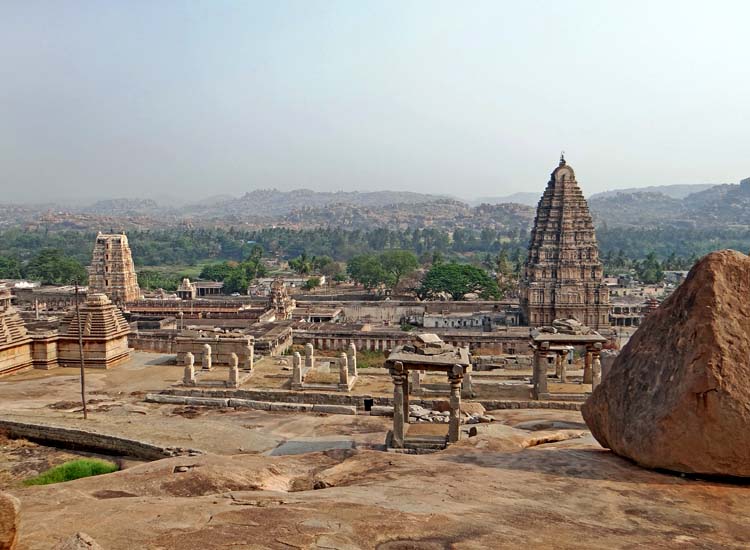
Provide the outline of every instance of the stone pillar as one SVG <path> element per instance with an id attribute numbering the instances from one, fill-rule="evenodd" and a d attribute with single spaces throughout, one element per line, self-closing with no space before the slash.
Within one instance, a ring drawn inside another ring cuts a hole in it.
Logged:
<path id="1" fill-rule="evenodd" d="M 453 443 L 459 441 L 461 413 L 460 409 L 461 401 L 461 386 L 463 375 L 463 367 L 459 365 L 455 365 L 449 374 L 450 388 L 450 413 L 449 424 L 448 443 Z"/>
<path id="2" fill-rule="evenodd" d="M 195 378 L 194 355 L 188 351 L 185 355 L 185 364 L 183 382 L 184 385 L 195 386 L 196 383 Z"/>
<path id="3" fill-rule="evenodd" d="M 404 444 L 405 432 L 404 433 L 405 423 L 403 401 L 404 394 L 403 387 L 405 380 L 405 375 L 403 369 L 403 364 L 397 361 L 394 366 L 390 371 L 394 385 L 394 390 L 393 403 L 394 409 L 393 422 L 392 439 L 391 444 L 393 448 L 403 448 Z"/>
<path id="4" fill-rule="evenodd" d="M 312 343 L 306 343 L 305 346 L 305 367 L 310 368 L 314 367 L 314 349 Z"/>
<path id="5" fill-rule="evenodd" d="M 548 393 L 547 384 L 547 366 L 543 356 L 544 350 L 538 349 L 534 351 L 533 360 L 533 375 L 532 379 L 533 383 L 533 393 L 535 399 L 540 399 L 540 395 Z"/>
<path id="6" fill-rule="evenodd" d="M 584 370 L 583 377 L 583 384 L 592 384 L 593 380 L 592 365 L 592 353 L 587 350 L 585 356 Z"/>
<path id="7" fill-rule="evenodd" d="M 247 355 L 246 361 L 243 361 L 243 370 L 251 371 L 254 366 L 254 344 L 248 344 Z"/>
<path id="8" fill-rule="evenodd" d="M 229 387 L 238 388 L 239 386 L 239 366 L 238 357 L 236 353 L 231 353 L 230 358 L 228 385 Z"/>
<path id="9" fill-rule="evenodd" d="M 463 379 L 462 385 L 462 389 L 464 396 L 469 397 L 473 397 L 474 393 L 473 394 L 472 379 L 471 374 L 467 373 Z"/>
<path id="10" fill-rule="evenodd" d="M 347 348 L 347 356 L 349 368 L 349 374 L 355 377 L 358 375 L 357 366 L 357 349 L 354 343 L 350 343 Z"/>
<path id="11" fill-rule="evenodd" d="M 209 344 L 203 344 L 202 368 L 204 370 L 212 370 L 212 352 L 211 348 Z"/>
<path id="12" fill-rule="evenodd" d="M 559 378 L 563 377 L 562 376 L 562 355 L 558 352 L 555 356 L 555 375 Z"/>
<path id="13" fill-rule="evenodd" d="M 349 379 L 349 373 L 348 362 L 346 353 L 341 352 L 338 363 L 339 369 L 339 373 L 340 377 L 339 384 L 341 386 L 345 386 L 348 391 Z"/>
<path id="14" fill-rule="evenodd" d="M 292 359 L 293 374 L 292 375 L 292 388 L 296 387 L 301 386 L 303 382 L 302 373 L 302 358 L 299 352 L 294 352 Z"/>
<path id="15" fill-rule="evenodd" d="M 421 381 L 422 371 L 416 370 L 411 370 L 411 392 L 418 396 L 421 392 Z"/>
<path id="16" fill-rule="evenodd" d="M 598 354 L 594 354 L 593 362 L 592 367 L 592 391 L 601 383 L 602 375 L 602 371 L 600 359 Z"/>

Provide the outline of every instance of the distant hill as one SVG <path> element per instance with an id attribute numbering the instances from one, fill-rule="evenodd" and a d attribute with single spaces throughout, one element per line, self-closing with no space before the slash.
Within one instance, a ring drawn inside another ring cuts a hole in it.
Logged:
<path id="1" fill-rule="evenodd" d="M 504 196 L 490 197 L 481 197 L 471 201 L 471 205 L 490 204 L 502 204 L 513 203 L 536 207 L 543 192 L 541 189 L 538 193 L 530 192 L 519 192 Z"/>
<path id="2" fill-rule="evenodd" d="M 674 226 L 707 227 L 750 226 L 750 177 L 737 184 L 726 184 L 706 186 L 671 186 L 615 191 L 593 195 L 589 200 L 589 205 L 596 224 L 610 227 L 621 226 L 643 227 Z M 703 187 L 700 191 L 685 194 L 678 198 L 659 192 L 652 192 L 647 189 L 659 189 L 672 188 L 673 193 L 685 193 L 690 187 L 694 190 Z M 675 192 L 674 187 L 682 188 Z"/>
<path id="3" fill-rule="evenodd" d="M 164 209 L 154 200 L 148 199 L 118 198 L 98 201 L 90 205 L 75 209 L 81 212 L 110 216 L 131 216 L 154 215 L 159 213 Z"/>
<path id="4" fill-rule="evenodd" d="M 701 192 L 715 186 L 717 184 L 677 184 L 673 185 L 653 186 L 633 188 L 616 189 L 595 194 L 590 196 L 589 200 L 596 199 L 619 194 L 648 193 L 657 193 L 675 199 L 682 199 L 691 194 Z"/>
<path id="5" fill-rule="evenodd" d="M 319 192 L 307 189 L 300 189 L 286 192 L 275 189 L 253 190 L 240 197 L 219 200 L 214 202 L 202 201 L 196 204 L 186 206 L 182 211 L 201 217 L 211 218 L 224 216 L 239 217 L 279 217 L 300 209 L 325 207 L 331 205 L 347 205 L 371 208 L 383 207 L 396 204 L 420 204 L 444 200 L 444 196 L 401 191 L 353 192 Z"/>

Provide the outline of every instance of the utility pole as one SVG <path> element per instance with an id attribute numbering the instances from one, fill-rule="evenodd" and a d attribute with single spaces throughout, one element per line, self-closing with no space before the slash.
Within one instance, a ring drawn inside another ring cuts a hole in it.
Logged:
<path id="1" fill-rule="evenodd" d="M 83 415 L 84 419 L 87 419 L 87 408 L 85 392 L 85 369 L 82 330 L 82 326 L 79 303 L 79 290 L 78 281 L 76 278 L 75 283 L 75 306 L 78 328 L 79 353 L 80 359 L 80 372 L 81 394 L 81 398 L 83 410 Z"/>

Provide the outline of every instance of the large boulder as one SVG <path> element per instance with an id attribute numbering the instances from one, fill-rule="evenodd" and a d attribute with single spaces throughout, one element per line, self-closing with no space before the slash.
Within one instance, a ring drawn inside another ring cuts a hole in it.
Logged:
<path id="1" fill-rule="evenodd" d="M 20 504 L 18 500 L 10 494 L 4 493 L 0 493 L 0 550 L 12 550 L 16 548 L 18 537 L 18 532 Z"/>
<path id="2" fill-rule="evenodd" d="M 657 310 L 647 317 L 614 362 L 608 374 L 583 406 L 583 416 L 593 435 L 601 445 L 646 467 L 698 474 L 750 477 L 750 257 L 735 251 L 726 250 L 707 255 L 694 266 L 686 280 Z"/>

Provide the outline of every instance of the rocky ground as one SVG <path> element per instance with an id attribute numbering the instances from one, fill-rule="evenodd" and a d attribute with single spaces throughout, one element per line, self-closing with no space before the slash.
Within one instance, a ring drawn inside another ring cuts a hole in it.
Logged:
<path id="1" fill-rule="evenodd" d="M 306 548 L 348 549 L 547 548 L 745 548 L 750 546 L 750 486 L 647 471 L 599 447 L 575 411 L 544 410 L 489 411 L 497 421 L 474 425 L 479 433 L 442 452 L 417 456 L 380 452 L 390 419 L 381 417 L 279 413 L 259 411 L 223 411 L 142 403 L 143 392 L 158 390 L 165 376 L 179 375 L 178 368 L 145 364 L 152 359 L 142 357 L 133 365 L 88 377 L 97 402 L 86 424 L 76 410 L 76 372 L 27 373 L 0 380 L 0 414 L 4 418 L 89 427 L 103 432 L 138 437 L 158 443 L 188 446 L 206 451 L 205 455 L 134 464 L 114 474 L 43 487 L 22 487 L 20 478 L 68 457 L 70 453 L 18 441 L 0 441 L 0 481 L 22 504 L 19 549 L 47 549 L 78 531 L 86 532 L 105 549 Z"/>

